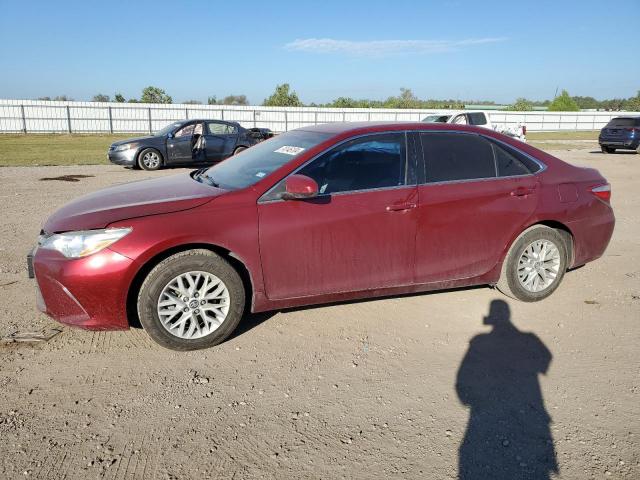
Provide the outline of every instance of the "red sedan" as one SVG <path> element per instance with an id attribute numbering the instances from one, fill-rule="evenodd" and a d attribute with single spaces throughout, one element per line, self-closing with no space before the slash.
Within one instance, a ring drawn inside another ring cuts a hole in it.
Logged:
<path id="1" fill-rule="evenodd" d="M 230 336 L 246 310 L 254 312 L 326 302 L 482 284 L 494 285 L 507 295 L 525 301 L 539 301 L 555 291 L 567 270 L 601 257 L 615 228 L 610 186 L 596 170 L 572 166 L 540 150 L 486 129 L 458 125 L 406 123 L 378 124 L 325 124 L 288 132 L 257 145 L 213 167 L 179 175 L 116 186 L 76 199 L 53 214 L 45 224 L 29 268 L 38 282 L 38 308 L 60 322 L 90 329 L 126 329 L 137 318 L 152 338 L 165 347 L 182 351 L 213 346 Z"/>

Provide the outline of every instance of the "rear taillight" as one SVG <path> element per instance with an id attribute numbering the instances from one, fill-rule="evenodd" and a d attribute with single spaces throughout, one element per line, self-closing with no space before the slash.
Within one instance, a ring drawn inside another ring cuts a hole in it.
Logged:
<path id="1" fill-rule="evenodd" d="M 611 187 L 609 183 L 601 185 L 595 186 L 590 188 L 591 193 L 592 193 L 599 198 L 604 201 L 609 202 L 611 197 Z"/>
<path id="2" fill-rule="evenodd" d="M 624 129 L 627 131 L 632 132 L 640 132 L 640 129 L 638 128 L 628 127 Z"/>

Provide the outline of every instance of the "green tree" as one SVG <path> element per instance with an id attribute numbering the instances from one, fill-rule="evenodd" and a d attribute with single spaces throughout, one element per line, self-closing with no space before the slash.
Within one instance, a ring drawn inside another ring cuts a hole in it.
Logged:
<path id="1" fill-rule="evenodd" d="M 92 101 L 93 102 L 108 102 L 110 101 L 110 97 L 107 95 L 101 94 L 97 94 L 93 96 Z"/>
<path id="2" fill-rule="evenodd" d="M 117 92 L 114 96 L 114 98 L 115 102 L 119 103 L 123 103 L 126 101 L 124 96 L 122 94 L 118 93 Z"/>
<path id="3" fill-rule="evenodd" d="M 143 103 L 155 103 L 168 104 L 173 103 L 172 97 L 167 94 L 163 89 L 153 86 L 149 86 L 143 89 L 142 94 L 140 101 Z"/>
<path id="4" fill-rule="evenodd" d="M 580 109 L 596 109 L 601 107 L 601 103 L 593 97 L 589 96 L 573 96 L 572 99 L 576 102 Z"/>
<path id="5" fill-rule="evenodd" d="M 640 89 L 635 97 L 631 97 L 627 99 L 624 105 L 624 109 L 628 111 L 639 112 L 640 112 Z"/>
<path id="6" fill-rule="evenodd" d="M 222 104 L 225 105 L 240 105 L 244 106 L 249 105 L 248 99 L 247 99 L 246 95 L 228 95 L 222 100 Z"/>
<path id="7" fill-rule="evenodd" d="M 569 94 L 567 90 L 562 90 L 561 94 L 558 96 L 549 104 L 548 109 L 550 111 L 579 111 L 580 109 L 578 104 L 573 99 Z"/>
<path id="8" fill-rule="evenodd" d="M 48 96 L 44 96 L 42 97 L 38 97 L 37 100 L 46 101 L 51 101 L 51 98 Z"/>
<path id="9" fill-rule="evenodd" d="M 218 105 L 219 103 L 216 96 L 210 96 L 209 98 L 208 96 L 207 103 L 209 105 Z"/>
<path id="10" fill-rule="evenodd" d="M 54 101 L 74 101 L 74 99 L 65 95 L 60 95 L 53 98 Z"/>
<path id="11" fill-rule="evenodd" d="M 303 106 L 303 104 L 299 99 L 295 91 L 290 91 L 290 85 L 286 83 L 281 85 L 277 85 L 273 94 L 263 101 L 263 106 L 291 106 L 296 107 Z"/>
<path id="12" fill-rule="evenodd" d="M 521 97 L 517 98 L 515 103 L 509 106 L 507 109 L 513 111 L 529 111 L 533 110 L 533 103 L 525 98 Z"/>
<path id="13" fill-rule="evenodd" d="M 202 102 L 198 100 L 187 100 L 181 103 L 186 104 L 190 104 L 195 105 L 202 104 Z"/>

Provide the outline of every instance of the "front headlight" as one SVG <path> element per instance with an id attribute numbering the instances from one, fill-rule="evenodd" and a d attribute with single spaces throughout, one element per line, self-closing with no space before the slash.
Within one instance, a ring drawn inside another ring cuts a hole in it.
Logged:
<path id="1" fill-rule="evenodd" d="M 124 144 L 116 146 L 114 150 L 115 151 L 117 152 L 124 151 L 134 148 L 136 144 L 132 143 L 126 143 L 128 144 Z"/>
<path id="2" fill-rule="evenodd" d="M 40 239 L 40 248 L 54 250 L 58 251 L 68 258 L 81 258 L 95 253 L 109 246 L 122 238 L 131 232 L 133 228 L 114 228 L 110 229 L 69 232 L 60 234 L 54 234 L 48 237 Z"/>

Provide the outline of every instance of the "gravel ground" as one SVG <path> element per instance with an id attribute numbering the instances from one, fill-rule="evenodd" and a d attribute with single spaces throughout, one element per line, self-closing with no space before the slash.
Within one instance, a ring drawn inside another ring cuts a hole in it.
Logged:
<path id="1" fill-rule="evenodd" d="M 618 226 L 604 258 L 568 274 L 556 294 L 541 303 L 525 304 L 507 299 L 491 288 L 475 288 L 277 312 L 247 318 L 234 338 L 211 350 L 187 353 L 170 352 L 153 344 L 142 330 L 96 333 L 66 328 L 48 342 L 0 345 L 0 478 L 368 478 L 458 478 L 512 478 L 640 478 L 640 198 L 637 191 L 640 155 L 604 155 L 585 149 L 557 152 L 564 160 L 597 168 L 611 181 Z M 35 309 L 33 282 L 26 278 L 25 257 L 47 215 L 70 199 L 103 186 L 157 175 L 109 166 L 0 168 L 0 195 L 4 212 L 0 221 L 0 336 L 58 326 Z M 90 175 L 73 182 L 39 180 L 62 175 Z"/>

